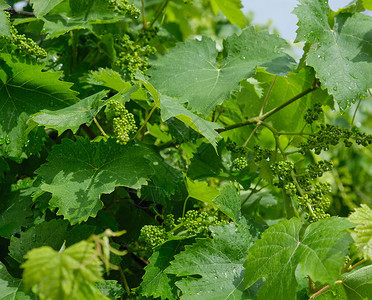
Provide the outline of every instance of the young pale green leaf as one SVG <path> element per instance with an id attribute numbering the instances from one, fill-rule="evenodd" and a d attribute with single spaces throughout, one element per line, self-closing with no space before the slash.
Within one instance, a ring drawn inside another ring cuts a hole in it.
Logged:
<path id="1" fill-rule="evenodd" d="M 348 297 L 347 300 L 363 300 L 368 299 L 372 294 L 372 265 L 370 265 L 359 269 L 345 276 L 343 281 L 344 289 Z"/>
<path id="2" fill-rule="evenodd" d="M 30 228 L 26 231 L 21 233 L 20 237 L 12 236 L 10 242 L 9 251 L 9 255 L 14 259 L 20 263 L 24 263 L 24 255 L 33 248 L 44 246 L 48 246 L 56 250 L 60 250 L 63 245 L 70 246 L 74 241 L 86 239 L 94 232 L 95 227 L 84 224 L 75 226 L 71 229 L 67 231 L 68 225 L 68 221 L 58 219 L 54 219 L 48 222 L 44 222 Z"/>
<path id="3" fill-rule="evenodd" d="M 122 92 L 124 93 L 128 91 L 132 86 L 129 82 L 125 82 L 121 77 L 120 74 L 115 71 L 111 69 L 105 69 L 101 68 L 97 71 L 92 71 L 90 77 L 88 78 L 88 82 L 92 84 L 98 85 L 102 85 L 107 87 L 118 92 Z"/>
<path id="4" fill-rule="evenodd" d="M 164 122 L 172 117 L 175 117 L 190 127 L 204 136 L 213 146 L 216 150 L 217 143 L 216 139 L 222 137 L 215 130 L 223 127 L 218 124 L 213 122 L 207 121 L 185 108 L 178 100 L 167 96 L 161 95 L 160 97 L 160 101 L 161 115 Z"/>
<path id="5" fill-rule="evenodd" d="M 241 28 L 245 28 L 247 21 L 246 23 L 245 17 L 242 11 L 241 10 L 243 7 L 240 0 L 232 0 L 228 1 L 222 0 L 211 0 L 211 5 L 215 14 L 217 14 L 218 10 L 221 10 L 222 12 L 232 24 L 235 24 Z"/>
<path id="6" fill-rule="evenodd" d="M 65 0 L 31 0 L 30 3 L 32 6 L 33 10 L 35 13 L 37 17 L 41 17 L 45 15 L 52 10 L 52 9 L 63 1 Z"/>
<path id="7" fill-rule="evenodd" d="M 225 100 L 229 99 L 231 92 L 238 90 L 240 81 L 253 75 L 255 66 L 266 66 L 269 71 L 276 72 L 280 66 L 280 73 L 288 71 L 289 56 L 282 51 L 287 42 L 277 36 L 264 32 L 257 33 L 253 27 L 248 27 L 241 34 L 228 37 L 224 44 L 226 55 L 221 64 L 216 61 L 218 53 L 215 42 L 208 38 L 204 38 L 200 41 L 196 40 L 187 40 L 184 44 L 180 44 L 170 50 L 168 54 L 153 62 L 153 66 L 149 71 L 153 85 L 162 93 L 169 96 L 176 97 L 188 102 L 190 108 L 199 112 L 204 115 L 208 115 L 217 104 L 221 104 Z"/>
<path id="8" fill-rule="evenodd" d="M 35 297 L 30 296 L 25 293 L 24 290 L 22 280 L 12 277 L 8 272 L 6 268 L 3 263 L 0 262 L 0 300 L 28 300 L 35 299 Z"/>
<path id="9" fill-rule="evenodd" d="M 186 186 L 189 196 L 193 198 L 206 203 L 213 204 L 212 200 L 216 198 L 220 193 L 220 192 L 217 188 L 208 186 L 208 182 L 198 181 L 194 181 L 186 177 Z"/>
<path id="10" fill-rule="evenodd" d="M 220 194 L 215 198 L 214 198 L 212 202 L 224 213 L 229 217 L 237 224 L 238 224 L 241 216 L 241 202 L 240 197 L 235 186 L 232 184 L 228 184 L 230 185 L 226 185 L 220 190 Z"/>
<path id="11" fill-rule="evenodd" d="M 32 223 L 33 219 L 33 212 L 31 208 L 33 204 L 32 199 L 32 193 L 36 190 L 33 188 L 28 188 L 2 194 L 0 196 L 2 200 L 0 206 L 0 236 L 7 238 L 11 238 L 14 233 L 18 233 L 21 231 L 21 227 Z"/>
<path id="12" fill-rule="evenodd" d="M 27 141 L 27 137 L 25 131 L 27 127 L 26 123 L 29 116 L 43 109 L 57 110 L 73 104 L 79 100 L 76 97 L 76 93 L 70 90 L 71 83 L 64 82 L 57 80 L 61 76 L 61 72 L 42 72 L 43 65 L 36 65 L 19 62 L 9 54 L 2 53 L 0 56 L 0 137 L 7 137 L 9 140 L 9 144 L 5 144 L 0 147 L 8 156 L 18 158 L 20 157 L 23 151 L 23 147 Z"/>
<path id="13" fill-rule="evenodd" d="M 7 3 L 4 2 L 4 0 L 0 0 L 0 31 L 1 35 L 8 36 L 10 36 L 10 23 L 9 19 L 8 14 L 5 13 L 4 10 L 10 7 Z"/>
<path id="14" fill-rule="evenodd" d="M 76 133 L 80 126 L 80 125 L 85 124 L 90 125 L 94 118 L 103 106 L 101 100 L 107 95 L 107 91 L 101 91 L 78 102 L 72 105 L 62 109 L 54 111 L 47 110 L 43 110 L 31 116 L 31 119 L 37 123 L 41 126 L 45 126 L 45 128 L 49 128 L 57 130 L 59 135 L 63 133 L 66 130 L 71 129 L 73 133 Z"/>
<path id="15" fill-rule="evenodd" d="M 80 300 L 103 299 L 108 300 L 93 284 L 102 280 L 102 264 L 97 255 L 93 242 L 82 241 L 60 252 L 54 250 L 48 246 L 34 249 L 28 252 L 26 256 L 26 262 L 21 266 L 24 270 L 23 275 L 25 287 L 33 289 L 42 299 L 65 300 Z"/>
<path id="16" fill-rule="evenodd" d="M 213 238 L 197 239 L 196 243 L 190 246 L 187 246 L 185 251 L 175 256 L 175 260 L 171 262 L 171 266 L 166 269 L 167 273 L 185 277 L 181 280 L 175 283 L 182 290 L 182 299 L 251 299 L 248 291 L 244 292 L 244 271 L 243 264 L 249 248 L 252 244 L 252 239 L 247 226 L 237 227 L 233 224 L 228 225 L 210 226 Z M 195 278 L 196 275 L 201 276 L 201 278 Z"/>
<path id="17" fill-rule="evenodd" d="M 176 279 L 176 275 L 165 273 L 164 270 L 169 266 L 175 255 L 181 252 L 185 244 L 185 240 L 171 240 L 156 248 L 149 260 L 149 265 L 144 268 L 146 272 L 142 279 L 143 280 L 138 290 L 139 294 L 149 297 L 151 296 L 157 298 L 173 300 L 178 299 L 179 290 L 175 285 Z"/>
<path id="18" fill-rule="evenodd" d="M 349 220 L 357 225 L 354 230 L 351 234 L 355 242 L 359 252 L 362 257 L 366 259 L 372 259 L 372 211 L 366 204 L 361 204 L 361 208 L 356 208 L 354 212 L 349 216 Z"/>
<path id="19" fill-rule="evenodd" d="M 372 24 L 372 17 L 359 13 L 352 14 L 342 13 L 335 16 L 334 22 L 334 26 L 330 26 L 329 17 L 331 11 L 328 5 L 328 1 L 320 0 L 300 0 L 300 5 L 295 8 L 294 12 L 299 19 L 296 41 L 307 41 L 313 44 L 307 55 L 307 63 L 314 68 L 323 87 L 327 88 L 329 94 L 333 95 L 340 108 L 344 109 L 359 98 L 361 94 L 365 93 L 367 89 L 372 87 L 371 81 L 372 77 L 372 46 L 370 42 L 371 38 Z"/>
<path id="20" fill-rule="evenodd" d="M 70 140 L 64 139 L 61 145 L 54 146 L 48 157 L 49 162 L 43 165 L 35 172 L 43 178 L 44 184 L 40 187 L 45 191 L 52 193 L 52 198 L 49 204 L 53 207 L 58 208 L 58 214 L 69 220 L 71 224 L 82 222 L 87 220 L 90 216 L 94 217 L 103 205 L 99 198 L 101 194 L 106 194 L 112 192 L 116 186 L 125 186 L 133 188 L 138 188 L 142 185 L 146 184 L 149 177 L 153 173 L 153 169 L 148 160 L 144 157 L 149 154 L 149 150 L 145 147 L 139 144 L 134 144 L 123 146 L 117 143 L 114 139 L 110 139 L 106 142 L 102 140 L 96 143 L 80 137 L 76 137 L 76 143 Z"/>
<path id="21" fill-rule="evenodd" d="M 265 278 L 265 283 L 258 293 L 258 299 L 273 300 L 280 300 L 295 299 L 296 295 L 297 282 L 295 275 L 296 268 L 299 267 L 300 274 L 304 276 L 309 276 L 314 281 L 318 281 L 322 283 L 328 283 L 340 278 L 340 271 L 344 263 L 344 257 L 352 240 L 346 230 L 353 225 L 345 218 L 330 217 L 332 218 L 323 219 L 308 226 L 303 234 L 300 233 L 303 225 L 301 221 L 295 218 L 281 222 L 268 228 L 263 234 L 261 239 L 255 245 L 250 248 L 248 257 L 244 265 L 245 269 L 245 286 L 249 287 L 259 279 Z"/>

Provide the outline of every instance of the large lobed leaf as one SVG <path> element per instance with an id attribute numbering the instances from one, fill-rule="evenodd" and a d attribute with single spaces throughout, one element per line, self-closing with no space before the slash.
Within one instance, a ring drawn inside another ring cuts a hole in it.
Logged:
<path id="1" fill-rule="evenodd" d="M 45 126 L 45 128 L 49 128 L 57 130 L 59 134 L 63 133 L 66 129 L 71 129 L 73 133 L 76 133 L 80 126 L 80 125 L 85 124 L 90 125 L 96 115 L 100 110 L 103 106 L 102 99 L 106 96 L 107 92 L 101 91 L 78 102 L 72 105 L 62 109 L 53 111 L 47 110 L 43 110 L 33 115 L 33 116 L 30 118 L 41 126 Z"/>
<path id="2" fill-rule="evenodd" d="M 182 250 L 187 240 L 170 240 L 155 249 L 149 260 L 149 265 L 144 268 L 146 272 L 142 279 L 143 280 L 138 290 L 140 294 L 148 297 L 151 296 L 157 298 L 173 300 L 178 299 L 179 289 L 175 286 L 176 276 L 172 274 L 168 274 L 164 272 L 174 258 L 174 256 Z"/>
<path id="3" fill-rule="evenodd" d="M 43 65 L 34 65 L 18 61 L 9 54 L 2 53 L 0 56 L 0 136 L 9 138 L 10 144 L 2 146 L 7 155 L 11 157 L 20 158 L 23 151 L 23 147 L 27 141 L 27 137 L 25 131 L 27 127 L 26 123 L 29 116 L 43 109 L 57 110 L 73 104 L 79 100 L 76 97 L 76 92 L 70 91 L 71 83 L 64 82 L 57 80 L 61 76 L 61 72 L 42 72 Z"/>
<path id="4" fill-rule="evenodd" d="M 281 222 L 268 228 L 263 234 L 261 239 L 255 245 L 250 248 L 248 257 L 244 265 L 246 269 L 245 274 L 245 287 L 249 287 L 259 279 L 265 278 L 265 283 L 260 290 L 258 294 L 258 299 L 272 300 L 280 300 L 295 299 L 297 284 L 295 273 L 298 266 L 301 276 L 309 276 L 314 281 L 318 281 L 322 283 L 330 283 L 339 278 L 341 269 L 344 263 L 344 258 L 348 250 L 349 243 L 353 241 L 345 230 L 353 226 L 347 219 L 332 217 L 311 224 L 306 229 L 303 234 L 301 232 L 303 225 L 301 221 L 295 218 Z"/>
<path id="5" fill-rule="evenodd" d="M 38 224 L 21 233 L 19 237 L 13 236 L 11 237 L 9 249 L 9 255 L 14 259 L 20 263 L 24 263 L 24 255 L 31 249 L 43 246 L 48 246 L 56 250 L 60 250 L 63 245 L 69 246 L 75 242 L 88 238 L 94 231 L 95 227 L 84 224 L 75 226 L 71 229 L 67 231 L 68 225 L 68 221 L 59 219 L 52 219 L 51 221 Z"/>
<path id="6" fill-rule="evenodd" d="M 40 187 L 45 191 L 52 193 L 52 198 L 49 203 L 53 207 L 58 208 L 58 214 L 69 220 L 72 225 L 87 220 L 90 216 L 94 217 L 103 206 L 99 198 L 102 193 L 109 193 L 113 191 L 116 186 L 124 186 L 134 188 L 138 188 L 147 183 L 149 175 L 153 174 L 153 169 L 148 160 L 143 158 L 150 153 L 147 148 L 139 144 L 134 144 L 123 146 L 117 143 L 114 139 L 110 139 L 106 142 L 102 140 L 99 143 L 91 142 L 87 139 L 77 137 L 76 142 L 70 140 L 64 139 L 61 145 L 54 146 L 52 151 L 48 157 L 48 163 L 41 166 L 36 173 L 42 176 L 44 184 Z"/>
<path id="7" fill-rule="evenodd" d="M 329 17 L 331 11 L 328 5 L 328 0 L 300 0 L 300 5 L 295 8 L 294 12 L 299 19 L 296 41 L 307 41 L 313 44 L 307 55 L 307 63 L 314 68 L 321 83 L 335 99 L 338 103 L 341 109 L 344 109 L 359 98 L 361 94 L 365 93 L 367 89 L 372 87 L 372 46 L 371 42 L 372 36 L 372 17 L 359 13 L 351 14 L 345 13 L 341 13 L 335 16 L 333 26 L 330 25 Z"/>
<path id="8" fill-rule="evenodd" d="M 149 71 L 153 85 L 163 94 L 178 98 L 189 103 L 189 107 L 204 115 L 208 115 L 216 106 L 229 98 L 231 92 L 238 90 L 240 81 L 253 75 L 255 66 L 266 66 L 269 72 L 280 73 L 288 71 L 290 57 L 283 52 L 286 42 L 277 36 L 264 32 L 257 33 L 253 27 L 248 27 L 239 36 L 235 35 L 229 37 L 225 40 L 224 47 L 225 57 L 220 64 L 217 60 L 218 52 L 214 41 L 209 38 L 204 38 L 200 41 L 196 40 L 188 40 L 172 49 L 164 56 L 153 62 L 153 66 Z"/>
<path id="9" fill-rule="evenodd" d="M 249 248 L 253 242 L 247 226 L 236 227 L 233 223 L 228 225 L 211 226 L 213 239 L 208 238 L 204 239 L 197 239 L 196 243 L 190 246 L 187 246 L 185 251 L 175 256 L 175 260 L 171 262 L 171 266 L 166 269 L 167 273 L 183 277 L 183 279 L 175 283 L 182 290 L 182 299 L 251 299 L 248 291 L 244 292 L 244 269 L 243 264 Z M 195 278 L 196 274 L 202 278 Z"/>

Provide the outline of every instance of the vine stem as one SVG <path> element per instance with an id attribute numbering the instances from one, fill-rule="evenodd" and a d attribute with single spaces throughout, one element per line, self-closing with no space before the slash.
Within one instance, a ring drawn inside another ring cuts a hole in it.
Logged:
<path id="1" fill-rule="evenodd" d="M 264 110 L 266 106 L 271 93 L 277 79 L 277 75 L 276 75 L 273 80 L 265 97 L 264 102 L 261 108 L 259 115 L 261 117 L 263 114 Z"/>
<path id="2" fill-rule="evenodd" d="M 260 125 L 260 123 L 257 123 L 257 125 L 252 131 L 250 135 L 243 145 L 243 147 L 246 147 L 250 140 L 253 136 L 259 127 Z"/>
<path id="3" fill-rule="evenodd" d="M 147 116 L 144 122 L 140 128 L 137 132 L 133 139 L 135 140 L 140 133 L 146 125 L 153 113 L 157 107 L 155 104 Z"/>
<path id="4" fill-rule="evenodd" d="M 147 25 L 145 15 L 145 0 L 141 0 L 142 8 L 142 17 L 143 27 L 146 31 L 147 28 Z"/>
<path id="5" fill-rule="evenodd" d="M 161 15 L 168 4 L 169 2 L 169 0 L 165 0 L 167 1 L 164 1 L 162 5 L 161 5 L 154 18 L 151 22 L 149 26 L 149 28 L 153 28 L 152 27 L 156 21 Z"/>
<path id="6" fill-rule="evenodd" d="M 96 118 L 94 116 L 93 120 L 96 125 L 102 134 L 105 138 L 108 138 L 108 136 L 103 129 Z"/>
<path id="7" fill-rule="evenodd" d="M 289 105 L 299 99 L 315 90 L 316 90 L 316 86 L 307 89 L 275 108 L 266 113 L 261 116 L 257 116 L 235 124 L 222 128 L 215 130 L 219 133 L 227 131 L 241 127 L 252 124 L 258 123 L 261 121 L 263 121 L 272 115 Z"/>
<path id="8" fill-rule="evenodd" d="M 328 285 L 324 287 L 310 297 L 309 299 L 314 299 L 325 291 L 330 288 L 330 285 Z M 343 281 L 341 280 L 337 280 L 339 281 L 335 281 L 335 284 L 343 284 Z"/>
<path id="9" fill-rule="evenodd" d="M 128 295 L 132 292 L 131 291 L 127 282 L 125 275 L 121 266 L 119 264 L 119 271 L 122 281 L 124 287 Z"/>

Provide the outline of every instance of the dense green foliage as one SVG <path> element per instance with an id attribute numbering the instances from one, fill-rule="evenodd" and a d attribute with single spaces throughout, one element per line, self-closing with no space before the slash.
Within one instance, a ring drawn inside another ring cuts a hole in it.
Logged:
<path id="1" fill-rule="evenodd" d="M 240 0 L 30 0 L 24 11 L 14 11 L 12 0 L 0 1 L 0 299 L 80 299 L 256 299 L 260 300 L 315 299 L 339 299 L 362 300 L 372 298 L 372 103 L 372 17 L 364 12 L 372 7 L 372 0 L 357 0 L 336 12 L 331 10 L 327 0 L 300 0 L 293 13 L 298 17 L 297 46 L 303 47 L 302 58 L 270 25 L 253 26 L 250 19 L 242 13 Z"/>

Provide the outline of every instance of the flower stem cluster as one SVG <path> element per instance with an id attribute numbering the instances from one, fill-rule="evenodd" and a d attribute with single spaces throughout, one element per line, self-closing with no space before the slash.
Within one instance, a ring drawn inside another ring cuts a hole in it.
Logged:
<path id="1" fill-rule="evenodd" d="M 315 154 L 319 154 L 323 151 L 328 151 L 330 146 L 336 145 L 341 141 L 343 141 L 346 147 L 350 147 L 353 143 L 351 140 L 352 137 L 358 145 L 367 146 L 372 143 L 372 135 L 368 135 L 359 131 L 358 129 L 351 130 L 332 125 L 327 124 L 325 125 L 321 124 L 319 130 L 314 134 L 309 136 L 307 142 L 300 144 L 301 151 L 304 155 L 306 151 L 314 150 Z"/>
<path id="2" fill-rule="evenodd" d="M 120 37 L 117 37 L 116 41 L 117 45 L 120 50 L 118 54 L 118 59 L 115 63 L 115 65 L 121 68 L 125 71 L 127 75 L 130 79 L 134 79 L 134 75 L 139 71 L 143 73 L 147 72 L 148 66 L 148 57 L 151 55 L 156 53 L 156 48 L 149 45 L 149 41 L 153 38 L 153 32 L 150 31 L 149 33 L 144 33 L 141 38 L 136 41 L 131 40 L 130 36 L 126 34 Z"/>
<path id="3" fill-rule="evenodd" d="M 248 152 L 246 148 L 241 146 L 237 146 L 237 144 L 235 142 L 229 141 L 226 144 L 226 149 L 232 153 L 239 155 L 232 161 L 232 165 L 235 170 L 239 171 L 247 167 L 248 167 L 248 161 L 246 156 Z"/>
<path id="4" fill-rule="evenodd" d="M 124 145 L 127 144 L 130 139 L 130 135 L 137 131 L 137 127 L 134 119 L 134 115 L 127 110 L 124 105 L 119 102 L 115 100 L 109 100 L 107 107 L 110 112 L 113 118 L 113 129 L 114 133 L 117 138 L 117 142 Z"/>
<path id="5" fill-rule="evenodd" d="M 294 166 L 293 162 L 287 161 L 279 161 L 271 165 L 271 169 L 274 174 L 278 177 L 278 183 L 274 184 L 276 185 L 280 188 L 284 188 L 287 183 L 292 181 L 292 171 L 294 170 Z"/>
<path id="6" fill-rule="evenodd" d="M 186 211 L 185 217 L 178 218 L 175 222 L 174 216 L 170 214 L 164 217 L 164 221 L 162 225 L 146 225 L 141 229 L 140 240 L 144 242 L 147 248 L 151 250 L 155 247 L 163 243 L 172 236 L 177 236 L 190 237 L 195 235 L 208 236 L 210 232 L 209 226 L 222 224 L 226 224 L 226 221 L 219 220 L 218 217 L 210 215 L 206 212 L 199 212 L 195 210 Z"/>
<path id="7" fill-rule="evenodd" d="M 44 58 L 47 56 L 47 52 L 43 49 L 34 41 L 30 38 L 28 38 L 23 34 L 19 34 L 17 30 L 14 26 L 10 26 L 10 32 L 11 36 L 6 38 L 10 44 L 16 47 L 16 49 L 20 54 L 29 56 L 37 58 Z"/>
<path id="8" fill-rule="evenodd" d="M 319 103 L 315 103 L 317 104 L 314 104 L 313 108 L 311 108 L 307 109 L 306 114 L 305 112 L 304 118 L 306 122 L 306 123 L 311 124 L 319 119 L 319 114 L 323 112 L 322 108 L 320 107 L 323 106 Z"/>
<path id="9" fill-rule="evenodd" d="M 107 0 L 109 4 L 113 9 L 116 13 L 123 15 L 125 14 L 128 15 L 133 18 L 138 18 L 140 14 L 141 13 L 139 9 L 134 6 L 135 5 L 128 4 L 128 0 Z"/>

